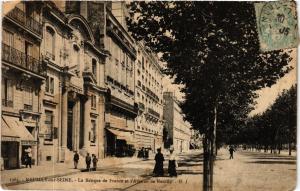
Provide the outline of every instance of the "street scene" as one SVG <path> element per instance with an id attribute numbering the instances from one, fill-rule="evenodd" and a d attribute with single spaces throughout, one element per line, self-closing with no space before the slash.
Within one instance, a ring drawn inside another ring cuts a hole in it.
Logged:
<path id="1" fill-rule="evenodd" d="M 278 191 L 292 190 L 296 187 L 297 127 L 297 58 L 298 32 L 296 2 L 247 2 L 151 1 L 51 1 L 11 1 L 2 3 L 1 94 L 1 148 L 0 163 L 2 188 L 12 190 L 92 190 L 171 191 L 177 190 L 230 191 L 246 190 L 255 191 L 273 190 Z"/>
<path id="2" fill-rule="evenodd" d="M 5 188 L 17 190 L 21 188 L 25 190 L 38 188 L 41 189 L 73 189 L 83 187 L 89 190 L 93 189 L 102 190 L 129 190 L 133 191 L 146 190 L 201 190 L 202 185 L 203 161 L 203 156 L 200 150 L 191 152 L 179 155 L 179 161 L 178 176 L 175 178 L 168 177 L 166 173 L 164 177 L 153 177 L 152 174 L 154 163 L 153 159 L 143 160 L 130 159 L 123 164 L 118 164 L 112 165 L 106 164 L 106 161 L 100 161 L 97 171 L 87 172 L 72 171 L 72 168 L 64 166 L 59 168 L 64 169 L 65 173 L 54 175 L 44 176 L 44 180 L 35 180 L 26 182 L 24 177 L 41 178 L 43 177 L 39 167 L 34 168 L 30 171 L 23 171 L 24 182 L 20 182 L 8 183 L 13 176 L 14 171 L 1 181 L 6 184 Z M 215 179 L 216 183 L 214 187 L 217 190 L 237 190 L 272 190 L 276 191 L 287 190 L 294 190 L 296 183 L 296 157 L 293 155 L 289 157 L 287 152 L 280 155 L 253 151 L 237 151 L 234 155 L 234 160 L 229 160 L 229 153 L 226 149 L 221 149 L 216 164 Z M 57 179 L 54 183 L 49 180 L 55 178 Z M 165 162 L 165 170 L 166 172 L 167 162 Z M 108 182 L 101 182 L 106 179 Z M 69 185 L 68 181 L 73 181 Z M 64 182 L 61 178 L 65 178 Z M 127 179 L 128 183 L 124 183 Z"/>

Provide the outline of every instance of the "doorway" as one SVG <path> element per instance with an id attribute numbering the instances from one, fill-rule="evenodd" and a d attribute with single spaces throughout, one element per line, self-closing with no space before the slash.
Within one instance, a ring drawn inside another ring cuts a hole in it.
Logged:
<path id="1" fill-rule="evenodd" d="M 73 139 L 72 141 L 73 135 L 73 105 L 75 105 L 71 102 L 68 102 L 68 117 L 67 132 L 67 148 L 72 151 L 73 149 Z"/>

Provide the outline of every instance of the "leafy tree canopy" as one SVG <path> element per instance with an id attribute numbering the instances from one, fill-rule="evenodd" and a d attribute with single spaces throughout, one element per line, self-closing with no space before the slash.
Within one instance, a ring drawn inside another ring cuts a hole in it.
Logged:
<path id="1" fill-rule="evenodd" d="M 175 83 L 186 85 L 181 91 L 186 95 L 182 108 L 186 115 L 186 119 L 191 122 L 193 126 L 205 132 L 214 120 L 212 113 L 217 108 L 218 119 L 216 123 L 220 126 L 231 128 L 247 117 L 248 113 L 253 109 L 250 105 L 257 96 L 255 91 L 264 87 L 272 85 L 292 68 L 287 65 L 291 60 L 288 51 L 280 50 L 262 53 L 259 49 L 259 43 L 256 26 L 254 4 L 250 2 L 200 2 L 189 1 L 185 2 L 179 1 L 169 2 L 161 1 L 131 2 L 130 11 L 131 16 L 128 20 L 129 29 L 137 40 L 142 40 L 155 51 L 162 54 L 162 61 L 168 63 L 165 72 L 175 78 Z"/>

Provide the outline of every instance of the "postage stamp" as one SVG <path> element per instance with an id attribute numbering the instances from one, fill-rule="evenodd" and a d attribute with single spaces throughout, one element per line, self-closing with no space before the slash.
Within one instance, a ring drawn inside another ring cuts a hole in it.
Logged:
<path id="1" fill-rule="evenodd" d="M 292 48 L 296 47 L 298 43 L 298 29 L 297 22 L 296 3 L 288 1 L 278 1 L 274 2 L 269 2 L 255 3 L 255 9 L 256 15 L 257 27 L 260 43 L 260 49 L 263 51 L 269 51 L 281 49 Z"/>

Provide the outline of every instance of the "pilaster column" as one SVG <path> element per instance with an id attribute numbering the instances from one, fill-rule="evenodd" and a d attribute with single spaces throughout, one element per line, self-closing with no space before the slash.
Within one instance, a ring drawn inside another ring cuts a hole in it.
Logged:
<path id="1" fill-rule="evenodd" d="M 105 100 L 104 95 L 100 95 L 98 105 L 98 112 L 99 116 L 98 119 L 98 123 L 97 138 L 99 151 L 98 156 L 98 158 L 104 158 L 105 144 L 105 132 L 104 134 L 105 123 L 104 118 L 105 120 Z"/>
<path id="2" fill-rule="evenodd" d="M 73 145 L 72 146 L 73 150 L 78 150 L 79 148 L 79 137 L 80 121 L 80 99 L 77 98 L 73 108 L 73 129 L 72 133 L 73 132 L 72 136 L 73 142 L 72 140 Z"/>
<path id="3" fill-rule="evenodd" d="M 89 94 L 87 94 L 87 99 L 85 103 L 84 104 L 84 118 L 83 137 L 84 135 L 83 140 L 83 149 L 86 150 L 89 146 L 89 134 L 91 123 L 90 115 L 91 109 L 91 98 Z"/>
<path id="4" fill-rule="evenodd" d="M 67 147 L 67 135 L 68 113 L 68 92 L 67 88 L 63 88 L 62 95 L 61 113 L 61 161 L 64 161 L 65 159 L 65 150 Z"/>

